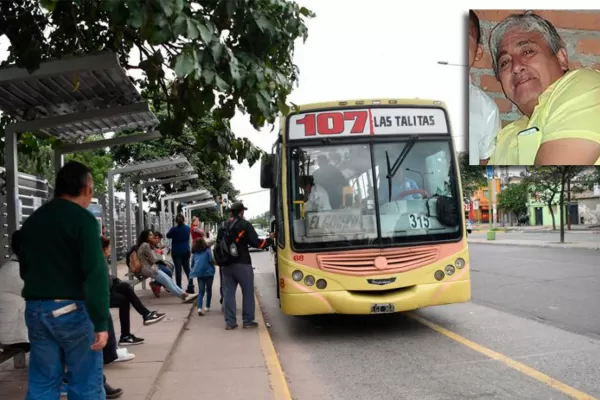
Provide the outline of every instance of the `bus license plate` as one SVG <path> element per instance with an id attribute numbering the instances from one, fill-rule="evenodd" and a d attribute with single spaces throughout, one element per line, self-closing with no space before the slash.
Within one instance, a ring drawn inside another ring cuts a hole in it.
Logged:
<path id="1" fill-rule="evenodd" d="M 371 314 L 385 314 L 394 313 L 395 311 L 395 306 L 392 304 L 373 304 L 371 307 Z"/>

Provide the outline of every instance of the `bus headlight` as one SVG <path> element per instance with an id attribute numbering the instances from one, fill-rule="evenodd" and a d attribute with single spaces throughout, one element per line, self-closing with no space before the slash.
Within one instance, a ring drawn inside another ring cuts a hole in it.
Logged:
<path id="1" fill-rule="evenodd" d="M 316 283 L 316 287 L 321 290 L 326 288 L 327 286 L 327 282 L 323 279 L 318 279 Z"/>
<path id="2" fill-rule="evenodd" d="M 292 274 L 292 278 L 293 280 L 298 282 L 302 280 L 303 278 L 303 273 L 299 270 L 295 270 Z"/>
<path id="3" fill-rule="evenodd" d="M 454 274 L 455 270 L 454 266 L 450 265 L 448 265 L 445 267 L 445 271 L 448 276 L 449 274 L 449 276 Z"/>
<path id="4" fill-rule="evenodd" d="M 437 270 L 434 274 L 434 278 L 439 281 L 442 281 L 440 280 L 444 279 L 445 274 L 444 273 L 442 270 Z"/>
<path id="5" fill-rule="evenodd" d="M 461 269 L 465 266 L 465 260 L 461 258 L 457 258 L 455 262 L 456 268 Z"/>
<path id="6" fill-rule="evenodd" d="M 307 275 L 304 280 L 305 285 L 307 286 L 311 286 L 315 284 L 315 278 L 312 276 L 311 275 Z"/>

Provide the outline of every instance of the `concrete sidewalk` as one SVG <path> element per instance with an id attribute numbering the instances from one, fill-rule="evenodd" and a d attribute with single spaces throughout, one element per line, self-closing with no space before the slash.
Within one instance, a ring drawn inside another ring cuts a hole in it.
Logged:
<path id="1" fill-rule="evenodd" d="M 492 240 L 473 238 L 468 238 L 468 244 L 480 244 L 501 245 L 530 247 L 547 248 L 579 249 L 600 250 L 600 244 L 592 242 L 585 243 L 579 242 L 571 242 L 561 243 L 557 241 L 522 240 L 509 240 L 511 239 Z"/>
<path id="2" fill-rule="evenodd" d="M 239 328 L 232 331 L 224 331 L 225 325 L 219 302 L 219 278 L 217 273 L 213 287 L 212 309 L 209 313 L 201 317 L 196 314 L 197 304 L 181 304 L 181 300 L 163 291 L 160 298 L 155 298 L 150 290 L 141 290 L 141 285 L 136 285 L 136 293 L 148 309 L 166 313 L 165 320 L 150 326 L 143 326 L 141 318 L 132 307 L 131 314 L 131 332 L 145 339 L 145 344 L 126 347 L 137 357 L 129 362 L 115 362 L 104 367 L 109 384 L 124 389 L 123 400 L 170 400 L 178 398 L 237 399 L 291 399 L 257 300 L 256 309 L 256 318 L 260 325 L 259 329 L 241 329 L 241 293 L 238 289 L 237 301 Z M 0 400 L 13 400 L 25 398 L 28 369 L 16 370 L 12 367 L 12 361 L 0 365 Z M 117 340 L 121 333 L 117 309 L 111 309 Z M 121 264 L 117 270 L 122 278 L 126 270 Z"/>

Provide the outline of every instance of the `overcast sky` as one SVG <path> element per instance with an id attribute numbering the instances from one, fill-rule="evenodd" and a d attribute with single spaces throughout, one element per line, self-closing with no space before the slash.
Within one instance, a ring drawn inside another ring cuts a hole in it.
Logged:
<path id="1" fill-rule="evenodd" d="M 444 101 L 448 107 L 457 148 L 460 152 L 466 148 L 466 98 L 464 89 L 467 84 L 466 68 L 438 65 L 438 60 L 459 64 L 466 64 L 467 27 L 467 13 L 469 8 L 481 8 L 481 2 L 467 1 L 444 2 L 436 1 L 402 2 L 395 0 L 371 0 L 367 2 L 352 0 L 297 0 L 300 4 L 314 11 L 318 16 L 309 21 L 309 37 L 306 44 L 297 43 L 294 59 L 300 70 L 299 87 L 291 94 L 290 101 L 300 104 L 335 100 L 369 98 L 428 98 Z M 269 126 L 258 132 L 250 125 L 247 116 L 237 115 L 232 121 L 232 127 L 238 136 L 247 137 L 258 146 L 269 151 L 276 137 L 276 130 L 271 133 Z M 236 162 L 232 183 L 242 194 L 260 190 L 258 163 L 252 169 L 245 163 L 239 166 Z M 248 207 L 247 218 L 268 211 L 269 199 L 268 191 L 240 197 Z M 558 1 L 538 1 L 528 1 L 528 9 L 548 9 L 563 8 Z M 519 1 L 505 0 L 501 8 L 510 9 L 523 8 Z M 5 38 L 0 38 L 0 59 L 5 59 L 7 44 Z M 586 4 L 582 1 L 569 1 L 572 9 L 585 9 L 575 4 Z"/>

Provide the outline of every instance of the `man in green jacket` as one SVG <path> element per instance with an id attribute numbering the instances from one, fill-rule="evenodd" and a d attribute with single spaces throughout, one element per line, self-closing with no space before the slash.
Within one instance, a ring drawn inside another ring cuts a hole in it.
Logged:
<path id="1" fill-rule="evenodd" d="M 109 306 L 109 294 L 105 263 L 99 239 L 99 229 L 97 220 L 87 209 L 92 199 L 94 188 L 91 170 L 79 162 L 69 162 L 58 172 L 55 187 L 55 197 L 38 209 L 26 220 L 21 229 L 20 274 L 24 282 L 23 295 L 26 301 L 25 317 L 31 345 L 28 379 L 28 391 L 26 400 L 58 398 L 63 374 L 66 367 L 69 384 L 68 395 L 69 400 L 98 400 L 106 398 L 103 382 L 103 355 L 101 351 L 106 344 L 108 336 Z"/>

